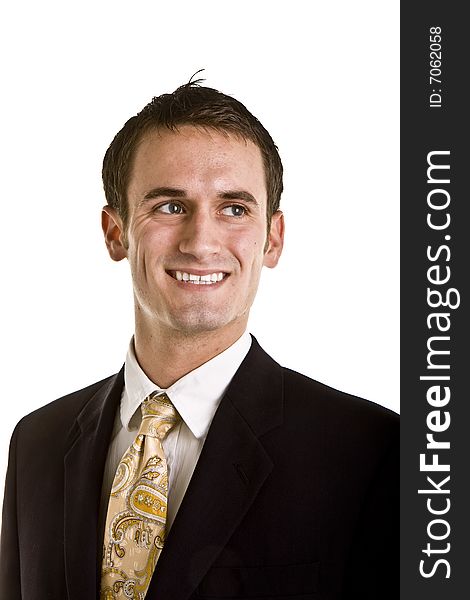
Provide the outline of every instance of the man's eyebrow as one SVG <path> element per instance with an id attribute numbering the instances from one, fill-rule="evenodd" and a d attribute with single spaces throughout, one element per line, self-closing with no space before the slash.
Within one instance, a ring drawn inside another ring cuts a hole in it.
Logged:
<path id="1" fill-rule="evenodd" d="M 154 199 L 161 197 L 181 198 L 186 196 L 185 190 L 176 188 L 168 187 L 158 187 L 152 189 L 146 193 L 143 200 L 147 200 Z"/>
<path id="2" fill-rule="evenodd" d="M 255 204 L 255 205 L 259 206 L 259 203 L 254 196 L 250 193 L 246 191 L 242 190 L 228 190 L 230 191 L 225 191 L 218 194 L 221 199 L 230 200 L 242 200 L 246 202 Z"/>

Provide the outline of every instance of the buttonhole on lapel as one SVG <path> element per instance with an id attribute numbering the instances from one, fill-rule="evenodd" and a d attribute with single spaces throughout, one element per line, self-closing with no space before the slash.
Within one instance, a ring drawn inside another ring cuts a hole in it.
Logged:
<path id="1" fill-rule="evenodd" d="M 242 465 L 235 463 L 234 466 L 238 474 L 245 485 L 248 486 L 250 482 L 248 477 L 243 469 Z"/>

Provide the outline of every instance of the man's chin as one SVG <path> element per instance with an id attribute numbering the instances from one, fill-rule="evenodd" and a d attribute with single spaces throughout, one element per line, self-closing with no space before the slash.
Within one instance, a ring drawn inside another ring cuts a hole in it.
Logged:
<path id="1" fill-rule="evenodd" d="M 180 315 L 177 317 L 172 319 L 173 328 L 181 335 L 189 337 L 222 330 L 222 329 L 229 328 L 234 321 L 226 316 L 213 314 L 201 313 L 196 314 L 192 313 L 184 316 Z"/>

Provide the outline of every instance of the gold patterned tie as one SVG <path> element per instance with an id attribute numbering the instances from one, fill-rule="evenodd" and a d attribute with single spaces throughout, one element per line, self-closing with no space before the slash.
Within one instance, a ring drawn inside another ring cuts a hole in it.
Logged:
<path id="1" fill-rule="evenodd" d="M 116 600 L 121 599 L 144 600 L 158 559 L 164 544 L 167 507 L 168 479 L 167 466 L 161 441 L 174 426 L 179 418 L 177 413 L 166 394 L 155 392 L 144 400 L 141 406 L 142 412 L 142 422 L 135 441 L 125 453 L 118 466 L 111 491 L 105 527 L 100 600 Z"/>

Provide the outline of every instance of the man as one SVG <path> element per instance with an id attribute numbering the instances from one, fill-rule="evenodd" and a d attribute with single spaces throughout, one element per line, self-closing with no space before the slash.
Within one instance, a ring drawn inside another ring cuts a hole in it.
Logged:
<path id="1" fill-rule="evenodd" d="M 120 373 L 43 407 L 22 420 L 13 433 L 5 494 L 0 572 L 0 596 L 9 600 L 82 599 L 297 598 L 396 598 L 398 585 L 397 510 L 397 416 L 374 404 L 341 393 L 277 365 L 245 331 L 262 267 L 276 267 L 283 247 L 284 221 L 278 206 L 282 190 L 282 166 L 275 144 L 260 122 L 237 100 L 194 82 L 154 99 L 117 134 L 106 154 L 102 170 L 107 202 L 101 220 L 110 258 L 130 261 L 135 305 L 135 334 Z"/>

